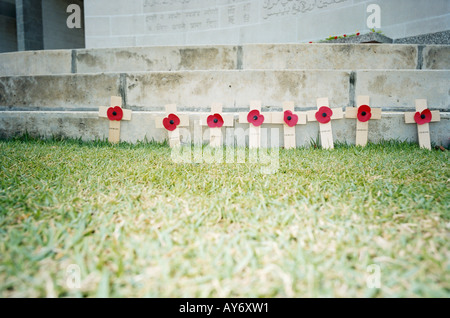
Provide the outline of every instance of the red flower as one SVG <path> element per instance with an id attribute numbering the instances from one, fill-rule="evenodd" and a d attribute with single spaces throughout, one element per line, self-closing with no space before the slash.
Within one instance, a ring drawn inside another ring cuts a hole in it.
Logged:
<path id="1" fill-rule="evenodd" d="M 113 121 L 113 120 L 117 121 L 121 121 L 123 117 L 123 111 L 121 107 L 117 106 L 113 107 L 109 107 L 107 111 L 107 116 L 109 120 Z"/>
<path id="2" fill-rule="evenodd" d="M 292 113 L 292 111 L 288 110 L 284 112 L 284 120 L 286 124 L 290 127 L 294 127 L 297 123 L 298 121 L 298 117 L 297 115 Z"/>
<path id="3" fill-rule="evenodd" d="M 224 122 L 224 121 L 221 115 L 216 113 L 216 114 L 208 116 L 207 119 L 207 125 L 211 128 L 220 128 L 223 126 Z"/>
<path id="4" fill-rule="evenodd" d="M 180 121 L 179 117 L 174 114 L 169 114 L 168 117 L 164 118 L 163 120 L 163 124 L 166 129 L 170 131 L 174 131 L 180 123 Z"/>
<path id="5" fill-rule="evenodd" d="M 371 119 L 371 108 L 367 105 L 362 105 L 358 108 L 358 112 L 357 117 L 360 122 L 366 122 Z"/>
<path id="6" fill-rule="evenodd" d="M 432 116 L 432 114 L 430 110 L 428 109 L 426 109 L 421 112 L 416 112 L 415 116 L 414 117 L 415 122 L 419 125 L 422 125 L 431 122 Z"/>
<path id="7" fill-rule="evenodd" d="M 253 124 L 256 127 L 260 126 L 263 124 L 264 120 L 264 116 L 257 110 L 252 110 L 248 113 L 247 120 L 248 122 Z"/>
<path id="8" fill-rule="evenodd" d="M 346 37 L 346 34 L 342 35 L 345 37 Z"/>
<path id="9" fill-rule="evenodd" d="M 318 112 L 316 112 L 315 117 L 317 121 L 323 124 L 330 122 L 331 118 L 331 117 L 333 114 L 332 109 L 326 106 L 323 106 L 319 108 Z"/>
<path id="10" fill-rule="evenodd" d="M 355 35 L 359 36 L 361 34 L 359 32 Z"/>
<path id="11" fill-rule="evenodd" d="M 310 44 L 314 42 L 310 41 L 309 44 L 310 42 Z"/>
<path id="12" fill-rule="evenodd" d="M 335 39 L 338 39 L 337 35 L 336 37 L 335 35 Z"/>

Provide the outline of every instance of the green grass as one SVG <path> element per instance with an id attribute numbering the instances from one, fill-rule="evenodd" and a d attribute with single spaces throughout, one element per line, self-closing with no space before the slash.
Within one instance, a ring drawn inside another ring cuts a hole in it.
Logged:
<path id="1" fill-rule="evenodd" d="M 0 297 L 94 297 L 98 296 L 139 297 L 329 297 L 450 297 L 449 231 L 450 227 L 448 151 L 426 151 L 408 143 L 388 142 L 363 148 L 341 145 L 332 151 L 313 149 L 280 150 L 280 169 L 274 174 L 261 174 L 256 164 L 176 164 L 170 160 L 170 149 L 165 145 L 146 143 L 131 145 L 123 143 L 113 146 L 103 142 L 45 141 L 24 139 L 0 141 Z M 81 269 L 81 289 L 68 289 L 66 270 L 73 263 Z M 381 289 L 370 289 L 366 282 L 370 274 L 367 269 L 372 263 L 381 267 Z"/>

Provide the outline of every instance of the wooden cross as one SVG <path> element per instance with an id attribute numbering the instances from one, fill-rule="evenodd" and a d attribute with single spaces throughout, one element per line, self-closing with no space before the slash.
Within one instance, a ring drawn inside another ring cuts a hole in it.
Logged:
<path id="1" fill-rule="evenodd" d="M 283 103 L 283 112 L 271 113 L 271 118 L 270 122 L 274 124 L 284 124 L 284 148 L 287 149 L 296 148 L 296 134 L 295 127 L 299 124 L 306 125 L 307 118 L 306 113 L 294 113 L 294 102 L 288 101 Z"/>
<path id="2" fill-rule="evenodd" d="M 250 101 L 250 112 L 243 113 L 239 113 L 239 123 L 249 123 L 249 149 L 257 148 L 261 148 L 261 126 L 263 122 L 270 122 L 270 114 L 266 113 L 262 114 L 261 111 L 261 101 Z"/>
<path id="3" fill-rule="evenodd" d="M 118 143 L 120 140 L 120 136 L 121 120 L 131 120 L 132 111 L 127 109 L 122 109 L 122 98 L 117 96 L 111 96 L 111 102 L 110 107 L 100 106 L 99 111 L 99 117 L 103 118 L 107 118 L 110 120 L 109 131 L 109 136 L 108 140 L 112 143 Z"/>
<path id="4" fill-rule="evenodd" d="M 416 112 L 405 112 L 405 124 L 417 123 L 419 144 L 421 148 L 425 148 L 431 150 L 431 144 L 429 126 L 429 122 L 440 122 L 440 111 L 429 111 L 426 99 L 416 99 Z"/>
<path id="5" fill-rule="evenodd" d="M 184 127 L 189 126 L 189 115 L 177 115 L 177 106 L 174 104 L 169 104 L 165 106 L 166 113 L 167 117 L 156 117 L 155 124 L 156 128 L 165 128 L 168 132 L 169 142 L 170 148 L 181 146 L 180 137 L 180 133 L 178 127 Z"/>
<path id="6" fill-rule="evenodd" d="M 210 147 L 221 147 L 223 143 L 222 132 L 222 126 L 229 127 L 234 126 L 234 115 L 222 115 L 222 103 L 213 103 L 211 107 L 211 114 L 205 114 L 201 116 L 200 125 L 203 126 L 208 126 L 210 131 Z"/>
<path id="7" fill-rule="evenodd" d="M 313 110 L 307 112 L 308 121 L 319 121 L 322 148 L 327 149 L 334 149 L 331 120 L 344 118 L 343 117 L 344 114 L 341 108 L 329 108 L 329 102 L 328 98 L 317 98 L 317 105 L 318 111 Z"/>
<path id="8" fill-rule="evenodd" d="M 345 118 L 357 118 L 356 135 L 356 145 L 362 146 L 366 146 L 368 141 L 368 136 L 369 120 L 377 120 L 381 119 L 381 108 L 370 108 L 370 96 L 357 96 L 357 107 L 346 107 Z"/>

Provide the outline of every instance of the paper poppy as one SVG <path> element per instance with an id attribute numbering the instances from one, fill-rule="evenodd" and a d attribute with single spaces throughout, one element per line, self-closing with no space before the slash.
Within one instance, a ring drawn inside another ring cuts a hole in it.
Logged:
<path id="1" fill-rule="evenodd" d="M 169 131 L 174 131 L 180 123 L 180 121 L 179 117 L 174 114 L 169 114 L 168 117 L 164 118 L 163 120 L 163 124 L 165 128 Z"/>
<path id="2" fill-rule="evenodd" d="M 264 120 L 264 116 L 257 110 L 253 110 L 248 113 L 247 120 L 248 122 L 253 124 L 256 127 L 260 126 L 263 124 Z"/>
<path id="3" fill-rule="evenodd" d="M 331 121 L 331 117 L 333 114 L 332 109 L 326 106 L 323 106 L 319 108 L 318 112 L 316 112 L 315 116 L 316 120 L 320 123 L 325 124 Z"/>
<path id="4" fill-rule="evenodd" d="M 421 112 L 416 112 L 415 116 L 414 117 L 415 122 L 419 125 L 424 125 L 422 124 L 430 123 L 432 119 L 432 114 L 430 110 L 428 109 L 426 109 Z"/>
<path id="5" fill-rule="evenodd" d="M 121 107 L 117 106 L 113 107 L 109 107 L 107 111 L 107 116 L 109 120 L 113 121 L 113 120 L 117 121 L 121 121 L 123 117 L 123 111 Z"/>
<path id="6" fill-rule="evenodd" d="M 357 117 L 360 122 L 366 122 L 371 119 L 372 114 L 371 113 L 371 108 L 367 105 L 361 105 L 358 109 Z"/>
<path id="7" fill-rule="evenodd" d="M 220 128 L 223 126 L 224 122 L 224 121 L 221 115 L 216 113 L 207 117 L 207 125 L 211 128 Z"/>
<path id="8" fill-rule="evenodd" d="M 284 112 L 284 122 L 290 127 L 294 127 L 298 122 L 298 117 L 297 115 L 292 113 L 292 111 L 288 110 Z"/>

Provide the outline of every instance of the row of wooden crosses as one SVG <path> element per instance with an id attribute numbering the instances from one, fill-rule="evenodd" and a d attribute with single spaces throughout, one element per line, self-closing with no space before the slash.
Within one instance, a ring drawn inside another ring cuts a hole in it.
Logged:
<path id="1" fill-rule="evenodd" d="M 348 118 L 357 118 L 356 135 L 356 145 L 365 146 L 368 141 L 368 127 L 369 120 L 381 119 L 381 108 L 371 108 L 369 96 L 357 96 L 357 107 L 347 107 L 345 112 L 340 108 L 330 108 L 328 98 L 317 98 L 317 110 L 302 112 L 294 112 L 294 102 L 283 102 L 283 112 L 261 112 L 261 101 L 250 101 L 250 111 L 245 113 L 239 113 L 239 123 L 248 123 L 250 127 L 249 134 L 249 148 L 259 148 L 261 143 L 261 124 L 266 123 L 284 125 L 284 149 L 296 148 L 296 142 L 295 125 L 304 125 L 309 121 L 318 121 L 320 125 L 321 146 L 325 149 L 330 149 L 334 147 L 331 121 L 335 119 Z M 416 99 L 416 112 L 405 112 L 405 124 L 417 123 L 419 142 L 421 148 L 431 149 L 429 123 L 440 121 L 440 111 L 429 111 L 426 99 Z M 222 147 L 222 127 L 234 127 L 234 115 L 222 113 L 222 104 L 214 103 L 209 114 L 201 114 L 200 125 L 210 127 L 210 147 Z M 180 146 L 180 136 L 179 127 L 189 126 L 189 116 L 185 114 L 178 114 L 176 104 L 166 105 L 166 116 L 155 118 L 156 128 L 163 128 L 168 131 L 169 143 L 171 147 Z M 116 143 L 120 141 L 120 121 L 125 120 L 131 120 L 132 110 L 122 109 L 122 97 L 112 96 L 110 107 L 101 106 L 99 110 L 99 116 L 110 120 L 109 135 L 109 142 Z"/>

